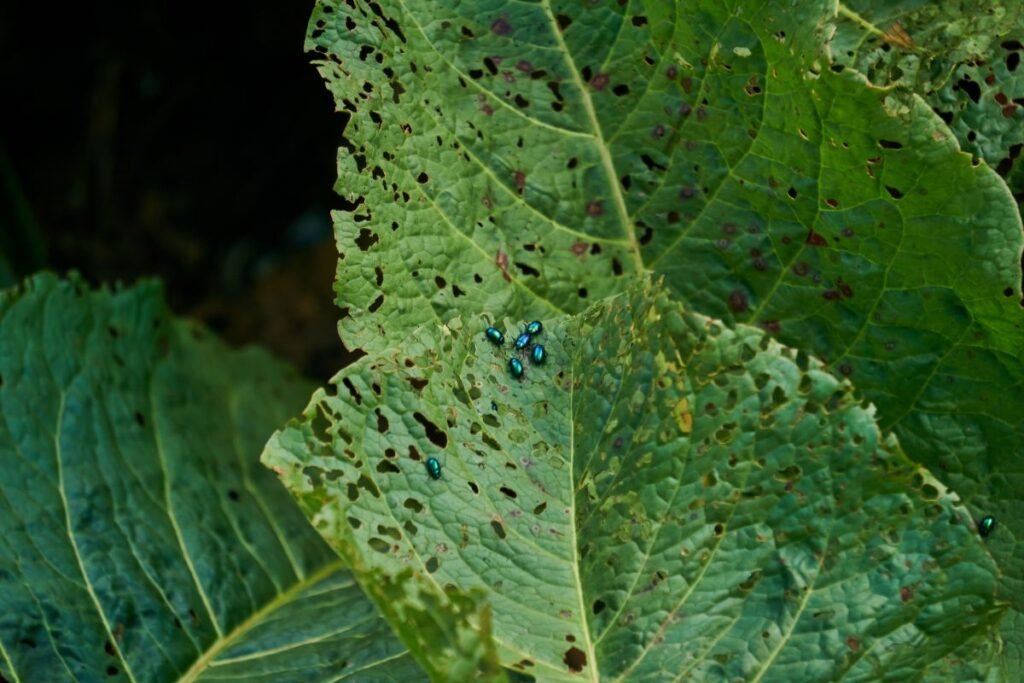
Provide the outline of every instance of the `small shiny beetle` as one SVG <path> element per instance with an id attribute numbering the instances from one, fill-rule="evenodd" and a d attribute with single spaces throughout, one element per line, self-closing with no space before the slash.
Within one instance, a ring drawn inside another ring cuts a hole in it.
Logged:
<path id="1" fill-rule="evenodd" d="M 529 335 L 533 336 L 537 335 L 541 333 L 543 329 L 542 323 L 536 320 L 529 323 L 526 327 L 526 331 Z"/>
<path id="2" fill-rule="evenodd" d="M 503 332 L 492 326 L 485 329 L 485 334 L 488 340 L 496 345 L 501 346 L 504 342 L 504 337 Z"/>
<path id="3" fill-rule="evenodd" d="M 996 520 L 992 515 L 986 515 L 980 519 L 977 526 L 980 535 L 983 537 L 987 537 L 993 532 L 997 525 Z"/>
<path id="4" fill-rule="evenodd" d="M 531 361 L 535 364 L 543 364 L 548 356 L 543 345 L 537 344 L 532 348 L 531 355 Z"/>
<path id="5" fill-rule="evenodd" d="M 524 350 L 530 343 L 531 339 L 531 335 L 528 333 L 522 333 L 516 338 L 514 342 L 514 346 L 516 350 Z"/>
<path id="6" fill-rule="evenodd" d="M 508 363 L 510 374 L 516 379 L 520 379 L 523 377 L 525 370 L 521 361 L 517 358 L 511 358 Z"/>
<path id="7" fill-rule="evenodd" d="M 426 468 L 429 475 L 432 479 L 437 480 L 441 478 L 441 464 L 435 457 L 428 457 L 425 463 Z"/>

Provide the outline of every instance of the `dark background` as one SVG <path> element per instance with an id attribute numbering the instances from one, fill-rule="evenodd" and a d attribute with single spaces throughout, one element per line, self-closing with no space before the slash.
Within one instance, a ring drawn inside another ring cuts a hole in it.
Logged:
<path id="1" fill-rule="evenodd" d="M 176 313 L 199 318 L 234 344 L 262 343 L 315 379 L 326 379 L 340 368 L 346 357 L 337 335 L 332 286 L 335 258 L 328 211 L 341 203 L 333 193 L 336 151 L 344 124 L 302 45 L 313 0 L 242 3 L 200 2 L 117 2 L 0 3 L 0 252 L 7 256 L 3 276 L 9 283 L 44 267 L 62 273 L 75 268 L 93 284 L 123 282 L 154 275 L 163 281 L 169 303 Z"/>

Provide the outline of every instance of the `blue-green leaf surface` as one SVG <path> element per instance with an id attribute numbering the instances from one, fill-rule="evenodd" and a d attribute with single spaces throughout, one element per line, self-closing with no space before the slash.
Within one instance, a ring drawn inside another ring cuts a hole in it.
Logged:
<path id="1" fill-rule="evenodd" d="M 1024 5 L 1016 1 L 979 3 L 966 0 L 939 2 L 931 0 L 848 0 L 841 4 L 835 34 L 829 46 L 835 62 L 854 67 L 880 86 L 899 86 L 896 97 L 912 94 L 922 97 L 949 124 L 961 147 L 982 159 L 1006 177 L 1015 194 L 1024 191 L 1018 159 L 1024 140 L 1024 70 L 1019 69 L 1024 43 Z"/>
<path id="2" fill-rule="evenodd" d="M 301 405 L 310 388 L 291 370 L 258 350 L 231 351 L 196 326 L 174 319 L 165 307 L 159 287 L 149 283 L 125 291 L 91 291 L 79 281 L 41 275 L 0 296 L 0 680 L 16 683 L 71 681 L 274 681 L 411 680 L 423 674 L 346 570 L 257 458 L 268 433 Z"/>
<path id="3" fill-rule="evenodd" d="M 984 634 L 1002 612 L 994 597 L 997 571 L 966 510 L 931 474 L 906 460 L 892 437 L 884 437 L 847 382 L 839 382 L 804 354 L 782 347 L 759 330 L 744 325 L 733 331 L 710 318 L 688 313 L 654 287 L 638 287 L 575 316 L 547 317 L 541 340 L 551 354 L 544 365 L 530 365 L 522 382 L 508 376 L 509 347 L 497 348 L 483 337 L 483 319 L 427 323 L 407 333 L 403 345 L 360 359 L 336 378 L 332 392 L 318 391 L 303 420 L 274 435 L 262 457 L 296 496 L 318 530 L 346 556 L 384 576 L 404 576 L 418 592 L 440 596 L 478 591 L 487 596 L 501 664 L 544 681 L 668 681 L 672 680 L 841 681 L 911 680 L 974 634 Z M 435 481 L 424 468 L 428 456 L 440 459 L 443 476 Z M 517 321 L 499 322 L 510 333 Z"/>
<path id="4" fill-rule="evenodd" d="M 401 349 L 412 328 L 462 318 L 480 322 L 578 313 L 592 302 L 622 290 L 650 270 L 661 275 L 677 300 L 727 323 L 754 323 L 781 341 L 821 358 L 831 373 L 850 379 L 877 408 L 879 424 L 897 435 L 905 452 L 961 496 L 976 519 L 994 513 L 1001 526 L 986 542 L 1001 566 L 1002 596 L 1024 610 L 1024 509 L 1019 492 L 1024 486 L 1024 410 L 1018 397 L 1024 382 L 1021 259 L 1024 237 L 1016 203 L 999 175 L 961 150 L 954 132 L 921 97 L 901 98 L 868 82 L 862 73 L 829 60 L 837 18 L 836 3 L 739 0 L 538 2 L 400 0 L 363 4 L 324 0 L 314 14 L 308 46 L 320 53 L 319 67 L 348 121 L 339 160 L 339 189 L 357 208 L 336 214 L 339 263 L 337 287 L 342 338 L 372 355 Z M 1004 631 L 1009 659 L 1021 665 L 1020 611 L 1014 611 Z"/>

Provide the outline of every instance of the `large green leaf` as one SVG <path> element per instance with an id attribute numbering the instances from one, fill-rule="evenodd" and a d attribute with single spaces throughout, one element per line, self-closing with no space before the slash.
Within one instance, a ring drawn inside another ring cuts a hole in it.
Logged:
<path id="1" fill-rule="evenodd" d="M 337 394 L 317 393 L 303 420 L 274 436 L 264 454 L 327 539 L 380 574 L 405 576 L 424 593 L 487 590 L 502 663 L 545 680 L 906 681 L 997 619 L 995 565 L 974 530 L 970 515 L 929 473 L 902 456 L 893 438 L 884 438 L 848 383 L 837 381 L 815 362 L 745 325 L 732 332 L 714 320 L 686 312 L 653 289 L 637 287 L 630 295 L 604 300 L 579 316 L 547 318 L 541 338 L 550 354 L 547 364 L 530 366 L 522 382 L 511 379 L 506 369 L 507 352 L 485 341 L 477 320 L 427 323 L 407 334 L 403 345 L 363 358 L 335 379 Z M 433 481 L 424 467 L 427 457 L 440 458 L 443 477 Z"/>
<path id="2" fill-rule="evenodd" d="M 1020 261 L 1024 240 L 1017 206 L 1000 177 L 959 150 L 953 133 L 922 99 L 895 100 L 851 69 L 829 68 L 824 45 L 836 16 L 833 2 L 736 1 L 515 3 L 409 0 L 361 4 L 327 0 L 315 11 L 309 46 L 324 55 L 318 66 L 349 121 L 339 159 L 339 190 L 358 207 L 337 214 L 339 326 L 346 342 L 373 355 L 402 348 L 409 330 L 432 321 L 533 317 L 580 312 L 589 302 L 619 291 L 646 270 L 663 274 L 672 293 L 696 310 L 731 322 L 755 322 L 785 343 L 824 358 L 830 371 L 849 377 L 877 408 L 882 428 L 896 432 L 906 452 L 961 495 L 976 518 L 992 512 L 1002 521 L 989 543 L 1002 568 L 1005 596 L 1024 608 L 1024 509 L 1019 492 L 1024 484 L 1024 411 L 1018 397 L 1024 378 Z"/>
<path id="3" fill-rule="evenodd" d="M 148 283 L 123 292 L 90 291 L 80 282 L 43 275 L 0 297 L 0 680 L 21 683 L 52 681 L 210 681 L 231 678 L 250 681 L 410 680 L 421 671 L 341 564 L 257 458 L 266 436 L 303 402 L 310 388 L 290 370 L 258 350 L 232 352 L 199 328 L 172 318 L 157 286 Z"/>
<path id="4" fill-rule="evenodd" d="M 1024 69 L 1017 73 L 1024 48 L 1024 5 L 1016 1 L 979 3 L 963 0 L 940 2 L 933 0 L 849 0 L 841 4 L 836 34 L 830 45 L 834 61 L 857 68 L 873 82 L 883 86 L 895 85 L 924 98 L 951 127 L 962 148 L 978 156 L 1010 178 L 1011 187 L 1018 193 L 1024 191 L 1020 169 L 1014 164 L 1024 144 Z"/>

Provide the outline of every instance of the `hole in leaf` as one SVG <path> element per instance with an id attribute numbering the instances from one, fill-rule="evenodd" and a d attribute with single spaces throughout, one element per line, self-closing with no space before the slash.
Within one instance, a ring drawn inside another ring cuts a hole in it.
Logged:
<path id="1" fill-rule="evenodd" d="M 975 104 L 979 103 L 981 96 L 981 89 L 979 84 L 971 80 L 967 75 L 958 80 L 956 85 L 968 95 Z"/>
<path id="2" fill-rule="evenodd" d="M 433 444 L 439 448 L 446 448 L 448 442 L 448 438 L 445 432 L 421 413 L 417 411 L 413 415 L 414 419 L 424 427 L 427 437 Z"/>
<path id="3" fill-rule="evenodd" d="M 514 264 L 525 276 L 540 277 L 540 271 L 526 264 L 519 262 L 514 262 Z"/>
<path id="4" fill-rule="evenodd" d="M 393 463 L 387 460 L 381 460 L 375 468 L 378 473 L 399 473 L 400 469 Z"/>
<path id="5" fill-rule="evenodd" d="M 564 658 L 564 662 L 572 672 L 577 673 L 581 671 L 586 665 L 586 656 L 583 651 L 576 647 L 573 647 L 566 651 Z"/>
<path id="6" fill-rule="evenodd" d="M 357 245 L 361 251 L 366 251 L 379 241 L 379 237 L 367 228 L 362 228 L 359 235 L 355 240 Z"/>

